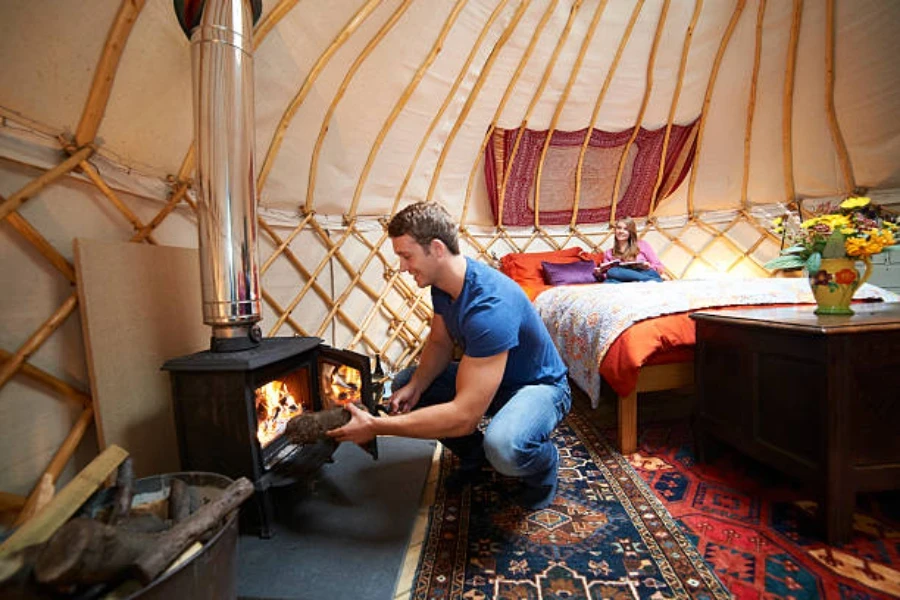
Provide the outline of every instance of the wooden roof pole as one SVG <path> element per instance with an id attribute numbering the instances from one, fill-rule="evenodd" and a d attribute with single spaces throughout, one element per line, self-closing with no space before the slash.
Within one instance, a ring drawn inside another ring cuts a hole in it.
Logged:
<path id="1" fill-rule="evenodd" d="M 482 31 L 467 56 L 443 102 L 433 117 L 420 142 L 398 190 L 391 211 L 392 216 L 397 212 L 400 201 L 411 178 L 426 143 L 453 99 L 466 76 L 488 29 L 486 26 Z M 523 0 L 524 5 L 529 5 L 531 0 Z M 504 44 L 508 39 L 508 35 L 505 40 L 501 35 Z M 518 10 L 521 10 L 523 5 L 521 3 Z M 491 19 L 496 18 L 492 12 Z M 553 0 L 554 5 L 559 0 Z"/>
<path id="2" fill-rule="evenodd" d="M 301 221 L 294 227 L 289 236 L 280 242 L 269 257 L 260 268 L 260 276 L 264 275 L 275 261 L 289 246 L 295 238 L 305 227 L 313 217 L 315 213 L 306 213 Z"/>
<path id="3" fill-rule="evenodd" d="M 618 197 L 625 165 L 629 151 L 639 133 L 653 87 L 653 73 L 658 48 L 671 0 L 664 0 L 648 59 L 645 90 L 633 130 L 623 149 L 617 169 L 611 201 L 610 217 L 609 221 L 612 225 L 615 220 Z"/>
<path id="4" fill-rule="evenodd" d="M 572 7 L 565 27 L 555 45 L 538 86 L 532 96 L 517 132 L 515 140 L 508 159 L 506 168 L 503 174 L 500 190 L 500 208 L 505 197 L 507 187 L 513 164 L 530 117 L 548 82 L 562 48 L 568 36 L 573 16 L 580 7 L 582 0 L 576 0 Z M 502 216 L 502 210 L 497 213 Z"/>
<path id="5" fill-rule="evenodd" d="M 75 283 L 76 279 L 74 268 L 72 264 L 53 247 L 48 240 L 25 219 L 16 212 L 12 212 L 5 221 L 10 225 L 25 239 L 52 265 L 71 283 Z M 0 196 L 0 201 L 2 201 L 2 196 Z"/>
<path id="6" fill-rule="evenodd" d="M 122 0 L 118 12 L 110 29 L 100 58 L 95 70 L 88 98 L 85 104 L 75 135 L 75 146 L 80 147 L 93 141 L 105 112 L 118 65 L 133 26 L 145 4 L 145 0 Z"/>
<path id="7" fill-rule="evenodd" d="M 29 199 L 53 182 L 73 169 L 83 160 L 89 157 L 95 151 L 92 146 L 88 145 L 82 147 L 64 161 L 32 180 L 10 196 L 0 204 L 0 221 L 6 219 L 12 212 L 17 210 Z"/>
<path id="8" fill-rule="evenodd" d="M 694 209 L 693 198 L 699 162 L 698 160 L 702 146 L 703 138 L 712 92 L 714 88 L 721 62 L 739 18 L 746 4 L 746 0 L 738 0 L 732 13 L 730 20 L 721 40 L 714 61 L 708 81 L 701 113 L 699 129 L 697 136 L 696 147 L 694 155 L 694 163 L 691 170 L 687 199 L 687 210 L 689 218 L 694 219 Z"/>
<path id="9" fill-rule="evenodd" d="M 748 188 L 751 152 L 752 127 L 754 118 L 757 95 L 758 77 L 760 68 L 763 28 L 763 20 L 766 7 L 766 0 L 759 0 L 759 5 L 757 13 L 754 60 L 749 95 L 744 141 L 744 158 L 741 193 L 741 206 L 743 210 L 749 209 L 748 194 Z"/>
<path id="10" fill-rule="evenodd" d="M 551 0 L 551 1 L 534 30 L 523 54 L 507 85 L 495 112 L 490 125 L 484 137 L 471 169 L 468 181 L 463 214 L 466 214 L 470 201 L 476 172 L 481 165 L 487 145 L 497 127 L 497 123 L 508 100 L 543 31 L 559 0 Z M 498 200 L 498 214 L 497 227 L 502 230 L 502 215 L 504 198 L 501 196 Z M 526 0 L 527 5 L 531 0 Z"/>
<path id="11" fill-rule="evenodd" d="M 845 193 L 850 194 L 856 187 L 856 183 L 852 165 L 848 150 L 837 119 L 834 101 L 835 35 L 835 0 L 826 0 L 825 62 L 826 66 L 825 102 L 829 121 L 829 126 L 834 145 L 837 152 L 845 182 Z"/>
<path id="12" fill-rule="evenodd" d="M 580 149 L 575 176 L 575 196 L 573 206 L 573 211 L 570 223 L 571 229 L 576 226 L 581 194 L 581 182 L 584 162 L 591 135 L 599 115 L 599 111 L 618 66 L 619 62 L 632 33 L 638 17 L 644 4 L 644 0 L 637 0 L 628 23 L 624 32 L 595 103 L 585 136 Z"/>
<path id="13" fill-rule="evenodd" d="M 607 0 L 601 0 L 595 10 L 587 32 L 582 41 L 579 51 L 559 100 L 556 106 L 542 147 L 537 166 L 534 187 L 535 195 L 534 226 L 539 228 L 540 202 L 540 186 L 542 178 L 544 162 L 548 153 L 551 140 L 568 97 L 580 71 L 586 53 L 607 4 Z M 573 5 L 570 15 L 570 22 L 574 17 L 577 7 Z M 591 135 L 588 130 L 585 135 Z M 566 23 L 568 28 L 570 23 Z"/>
<path id="14" fill-rule="evenodd" d="M 265 184 L 286 133 L 294 117 L 323 70 L 333 56 L 381 3 L 383 0 L 368 0 L 350 19 L 315 62 L 295 95 L 284 112 L 275 130 L 259 172 L 257 179 L 257 190 L 261 190 Z M 269 25 L 269 14 L 257 28 L 257 33 L 254 37 L 254 43 L 256 47 L 275 24 Z M 263 28 L 264 23 L 267 28 Z"/>
<path id="15" fill-rule="evenodd" d="M 435 60 L 442 49 L 446 38 L 468 0 L 457 0 L 444 23 L 428 54 L 421 63 L 380 129 L 369 151 L 367 158 L 357 182 L 347 216 L 351 219 L 356 217 L 363 187 L 367 179 L 375 159 L 390 129 L 418 86 L 425 73 Z M 494 10 L 488 23 L 482 31 L 486 31 L 490 25 L 509 0 L 502 0 Z"/>
<path id="16" fill-rule="evenodd" d="M 261 43 L 280 21 L 298 4 L 299 0 L 280 0 L 268 13 L 259 20 L 254 30 L 254 34 L 253 47 L 254 51 L 258 49 Z"/>
<path id="17" fill-rule="evenodd" d="M 796 192 L 793 171 L 792 132 L 793 101 L 796 65 L 796 59 L 803 6 L 803 0 L 794 0 L 793 5 L 790 39 L 787 57 L 785 80 L 783 93 L 782 134 L 784 172 L 785 176 L 785 202 L 790 202 L 794 200 Z"/>
<path id="18" fill-rule="evenodd" d="M 145 226 L 137 216 L 118 196 L 100 175 L 96 168 L 85 159 L 78 166 L 88 177 L 101 192 L 120 212 L 131 224 L 134 231 L 141 231 Z M 144 239 L 151 244 L 157 244 L 156 240 L 150 234 Z"/>
<path id="19" fill-rule="evenodd" d="M 330 104 L 323 119 L 313 150 L 309 171 L 305 205 L 305 211 L 310 213 L 313 209 L 313 198 L 319 157 L 324 140 L 329 128 L 331 119 L 339 103 L 359 68 L 369 55 L 386 35 L 390 32 L 409 7 L 413 0 L 403 0 L 400 4 L 365 46 L 349 67 Z"/>
<path id="20" fill-rule="evenodd" d="M 71 385 L 44 371 L 25 362 L 20 369 L 20 373 L 28 378 L 53 390 L 68 400 L 76 403 L 82 408 L 86 408 L 92 406 L 92 399 L 89 394 L 76 388 Z M 6 350 L 0 349 L 0 361 L 8 361 L 14 356 Z"/>
<path id="21" fill-rule="evenodd" d="M 42 489 L 42 482 L 49 480 L 52 484 L 56 482 L 64 467 L 69 461 L 83 438 L 88 427 L 93 421 L 93 408 L 89 406 L 83 409 L 80 416 L 63 441 L 29 495 L 24 506 L 19 513 L 13 524 L 14 527 L 19 526 L 33 516 L 39 508 L 38 504 Z"/>
<path id="22" fill-rule="evenodd" d="M 652 218 L 656 211 L 659 201 L 658 195 L 662 184 L 663 174 L 665 169 L 667 152 L 672 128 L 678 103 L 683 85 L 687 61 L 695 28 L 703 6 L 703 0 L 695 0 L 694 10 L 685 35 L 682 48 L 676 85 L 670 105 L 660 158 L 660 162 L 656 180 L 651 196 L 651 205 L 648 218 Z"/>
<path id="23" fill-rule="evenodd" d="M 77 291 L 73 291 L 55 312 L 20 347 L 17 351 L 0 366 L 0 389 L 8 382 L 25 362 L 49 337 L 72 313 L 77 305 L 78 300 Z"/>
<path id="24" fill-rule="evenodd" d="M 518 23 L 524 13 L 524 5 L 520 4 L 512 20 L 505 29 L 498 41 L 492 48 L 461 110 L 449 132 L 441 150 L 426 197 L 426 201 L 432 198 L 444 162 L 451 146 L 462 125 L 465 121 L 472 107 L 487 79 L 499 54 L 499 52 L 508 40 L 512 31 Z M 483 38 L 479 38 L 475 46 L 480 48 Z"/>

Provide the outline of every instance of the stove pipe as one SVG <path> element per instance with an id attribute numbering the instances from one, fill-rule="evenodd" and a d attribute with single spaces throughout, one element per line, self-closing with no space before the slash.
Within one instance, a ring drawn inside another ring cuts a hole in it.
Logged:
<path id="1" fill-rule="evenodd" d="M 199 25 L 191 31 L 194 119 L 195 128 L 199 227 L 199 249 L 204 323 L 212 327 L 211 351 L 232 351 L 248 349 L 258 345 L 262 335 L 257 322 L 261 319 L 257 247 L 257 222 L 256 218 L 253 41 L 253 20 L 251 0 L 205 0 Z"/>

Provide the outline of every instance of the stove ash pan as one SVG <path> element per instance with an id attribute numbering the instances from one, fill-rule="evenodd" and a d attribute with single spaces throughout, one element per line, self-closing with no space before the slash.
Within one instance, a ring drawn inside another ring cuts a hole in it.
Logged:
<path id="1" fill-rule="evenodd" d="M 288 420 L 304 412 L 325 410 L 353 402 L 363 404 L 375 415 L 377 400 L 368 357 L 354 352 L 337 350 L 326 345 L 317 337 L 264 338 L 260 345 L 252 349 L 227 353 L 206 351 L 169 360 L 161 367 L 170 373 L 181 467 L 185 470 L 219 473 L 232 478 L 245 477 L 253 481 L 257 491 L 255 512 L 249 501 L 242 510 L 242 529 L 256 529 L 261 536 L 269 538 L 274 511 L 269 489 L 306 479 L 330 459 L 338 444 L 330 440 L 304 445 L 293 444 L 282 435 Z M 377 447 L 374 441 L 366 450 L 377 459 Z"/>

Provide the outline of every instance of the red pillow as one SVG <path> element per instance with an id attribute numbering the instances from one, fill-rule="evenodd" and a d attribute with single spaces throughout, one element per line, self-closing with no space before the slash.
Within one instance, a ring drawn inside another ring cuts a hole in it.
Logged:
<path id="1" fill-rule="evenodd" d="M 580 261 L 583 250 L 577 246 L 563 250 L 529 253 L 510 253 L 503 256 L 500 260 L 500 270 L 526 289 L 546 286 L 543 274 L 542 262 L 561 264 L 568 264 Z"/>

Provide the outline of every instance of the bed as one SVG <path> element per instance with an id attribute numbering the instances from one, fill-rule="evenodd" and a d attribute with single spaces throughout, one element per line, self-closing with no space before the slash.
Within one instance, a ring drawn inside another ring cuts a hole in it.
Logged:
<path id="1" fill-rule="evenodd" d="M 567 251 L 508 255 L 501 259 L 501 270 L 518 282 L 533 301 L 569 369 L 570 378 L 590 399 L 595 408 L 599 403 L 602 385 L 608 385 L 617 396 L 619 449 L 625 454 L 635 452 L 637 445 L 637 397 L 639 393 L 680 388 L 693 383 L 693 347 L 695 343 L 695 329 L 689 313 L 700 309 L 729 306 L 812 304 L 814 300 L 806 279 L 782 278 L 685 280 L 620 284 L 570 283 L 554 285 L 546 280 L 540 270 L 551 261 L 563 261 L 555 264 L 572 264 L 570 271 L 577 269 L 576 263 L 596 257 L 575 249 Z M 857 300 L 897 301 L 899 296 L 866 283 L 855 295 Z"/>

